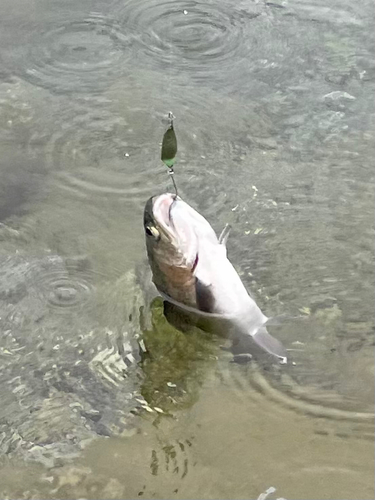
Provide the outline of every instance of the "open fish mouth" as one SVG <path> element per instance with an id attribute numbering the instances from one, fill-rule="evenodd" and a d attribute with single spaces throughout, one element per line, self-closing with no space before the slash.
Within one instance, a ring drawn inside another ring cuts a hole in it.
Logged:
<path id="1" fill-rule="evenodd" d="M 173 225 L 172 214 L 171 215 L 173 205 L 181 199 L 170 193 L 166 193 L 153 198 L 153 214 L 156 220 L 165 227 L 169 228 Z"/>

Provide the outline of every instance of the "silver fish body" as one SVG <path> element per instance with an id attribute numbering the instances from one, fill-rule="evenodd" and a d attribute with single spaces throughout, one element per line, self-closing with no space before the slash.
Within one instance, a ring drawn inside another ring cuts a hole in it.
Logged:
<path id="1" fill-rule="evenodd" d="M 244 286 L 238 274 L 227 257 L 226 246 L 227 230 L 218 238 L 207 220 L 179 197 L 166 193 L 149 199 L 145 206 L 144 223 L 147 251 L 155 285 L 165 300 L 196 316 L 213 320 L 216 324 L 220 323 L 237 342 L 248 344 L 250 351 L 253 346 L 275 356 L 283 363 L 287 363 L 287 354 L 282 344 L 268 333 L 265 325 L 268 319 L 262 312 Z"/>

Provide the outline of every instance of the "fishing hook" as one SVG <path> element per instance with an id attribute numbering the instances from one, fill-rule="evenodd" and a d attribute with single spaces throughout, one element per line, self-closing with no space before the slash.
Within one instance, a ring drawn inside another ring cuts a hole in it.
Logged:
<path id="1" fill-rule="evenodd" d="M 178 191 L 176 183 L 174 177 L 174 171 L 173 167 L 171 167 L 168 172 L 172 180 L 175 191 L 175 201 L 178 195 Z"/>

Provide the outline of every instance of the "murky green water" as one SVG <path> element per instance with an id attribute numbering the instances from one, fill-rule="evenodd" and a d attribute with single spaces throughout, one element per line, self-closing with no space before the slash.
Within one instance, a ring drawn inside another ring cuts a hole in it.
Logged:
<path id="1" fill-rule="evenodd" d="M 276 1 L 139 1 L 32 2 L 3 0 L 0 33 L 0 498 L 257 498 L 272 485 L 271 499 L 366 499 L 374 497 L 374 269 L 373 265 L 374 221 L 374 46 L 372 2 Z M 266 315 L 288 317 L 272 329 L 288 348 L 293 362 L 286 366 L 238 366 L 219 348 L 221 340 L 195 332 L 187 336 L 168 327 L 148 283 L 142 223 L 143 205 L 150 195 L 172 189 L 159 156 L 167 111 L 173 110 L 179 147 L 176 177 L 182 197 L 200 211 L 219 232 L 228 221 L 233 227 L 228 247 L 229 256 Z M 142 334 L 150 353 L 140 364 L 135 337 Z"/>

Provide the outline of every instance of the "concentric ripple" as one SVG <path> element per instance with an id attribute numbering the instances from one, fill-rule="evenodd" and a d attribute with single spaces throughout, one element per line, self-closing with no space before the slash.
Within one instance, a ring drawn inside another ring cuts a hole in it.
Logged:
<path id="1" fill-rule="evenodd" d="M 127 33 L 131 30 L 138 34 L 137 58 L 142 59 L 154 68 L 161 69 L 171 74 L 185 70 L 193 72 L 192 76 L 200 79 L 210 75 L 213 70 L 217 71 L 218 66 L 224 64 L 227 71 L 241 52 L 243 36 L 242 19 L 244 15 L 249 19 L 257 17 L 258 11 L 242 13 L 236 9 L 235 5 L 224 2 L 179 1 L 164 1 L 140 2 L 136 0 L 130 0 L 118 8 L 118 19 L 123 33 Z"/>
<path id="2" fill-rule="evenodd" d="M 70 259 L 72 262 L 64 262 L 60 257 L 50 257 L 39 263 L 41 267 L 38 275 L 34 277 L 32 285 L 37 292 L 37 295 L 47 302 L 48 305 L 61 311 L 75 309 L 80 309 L 85 306 L 92 299 L 95 289 L 93 284 L 91 283 L 92 277 L 89 269 L 83 270 L 87 266 L 87 262 L 84 258 Z M 35 272 L 35 266 L 31 269 L 33 275 Z"/>
<path id="3" fill-rule="evenodd" d="M 22 73 L 23 78 L 32 83 L 59 92 L 93 92 L 102 90 L 124 71 L 126 64 L 127 50 L 123 49 L 130 41 L 121 33 L 115 21 L 97 13 L 92 13 L 89 17 L 81 21 L 77 21 L 59 25 L 42 32 L 39 43 L 32 44 L 27 59 L 23 64 Z M 118 44 L 121 39 L 121 48 Z"/>
<path id="4" fill-rule="evenodd" d="M 147 172 L 133 173 L 130 180 L 127 172 L 115 174 L 101 171 L 96 169 L 88 168 L 80 170 L 77 174 L 66 172 L 57 174 L 56 183 L 59 188 L 79 197 L 112 197 L 122 198 L 127 201 L 131 201 L 142 202 L 154 192 L 161 191 L 167 179 L 164 169 L 154 174 L 152 180 Z"/>
<path id="5" fill-rule="evenodd" d="M 104 106 L 90 108 L 77 106 L 76 109 L 61 110 L 62 115 L 57 128 L 51 135 L 47 129 L 45 139 L 35 136 L 30 142 L 45 142 L 45 151 L 50 164 L 55 168 L 73 168 L 84 165 L 99 166 L 103 158 L 110 160 L 122 158 L 128 149 L 128 142 L 126 138 L 129 134 L 126 120 L 122 117 L 113 113 Z"/>
<path id="6" fill-rule="evenodd" d="M 55 173 L 54 180 L 55 186 L 69 192 L 75 197 L 86 198 L 101 196 L 118 197 L 132 200 L 138 196 L 148 197 L 149 193 L 162 187 L 166 180 L 165 170 L 150 177 L 150 171 L 156 171 L 154 158 L 159 156 L 158 135 L 153 122 L 147 121 L 149 125 L 145 127 L 143 121 L 138 118 L 139 111 L 126 110 L 127 118 L 109 108 L 107 100 L 100 104 L 95 99 L 88 107 L 86 102 L 71 109 L 62 109 L 59 123 L 55 125 L 55 131 L 45 130 L 42 136 L 38 130 L 29 142 L 30 156 L 34 148 L 38 151 L 42 146 L 48 166 Z M 148 140 L 151 134 L 155 135 L 154 141 Z"/>
<path id="7" fill-rule="evenodd" d="M 277 374 L 271 371 L 262 371 L 256 366 L 236 366 L 232 364 L 227 370 L 222 364 L 217 374 L 220 383 L 231 389 L 232 393 L 242 401 L 247 399 L 257 405 L 258 411 L 270 411 L 270 405 L 275 413 L 279 411 L 280 415 L 288 410 L 315 418 L 317 427 L 326 430 L 331 427 L 338 435 L 347 433 L 357 438 L 373 440 L 374 431 L 374 414 L 370 407 L 364 411 L 354 406 L 350 409 L 347 405 L 348 401 L 333 391 L 328 391 L 311 386 L 302 386 L 281 374 L 283 378 L 288 379 L 289 383 L 277 381 Z"/>
<path id="8" fill-rule="evenodd" d="M 81 280 L 73 279 L 67 276 L 58 277 L 48 283 L 48 291 L 47 296 L 50 305 L 58 307 L 72 307 L 81 305 L 89 299 L 91 292 L 91 287 L 85 282 Z"/>

